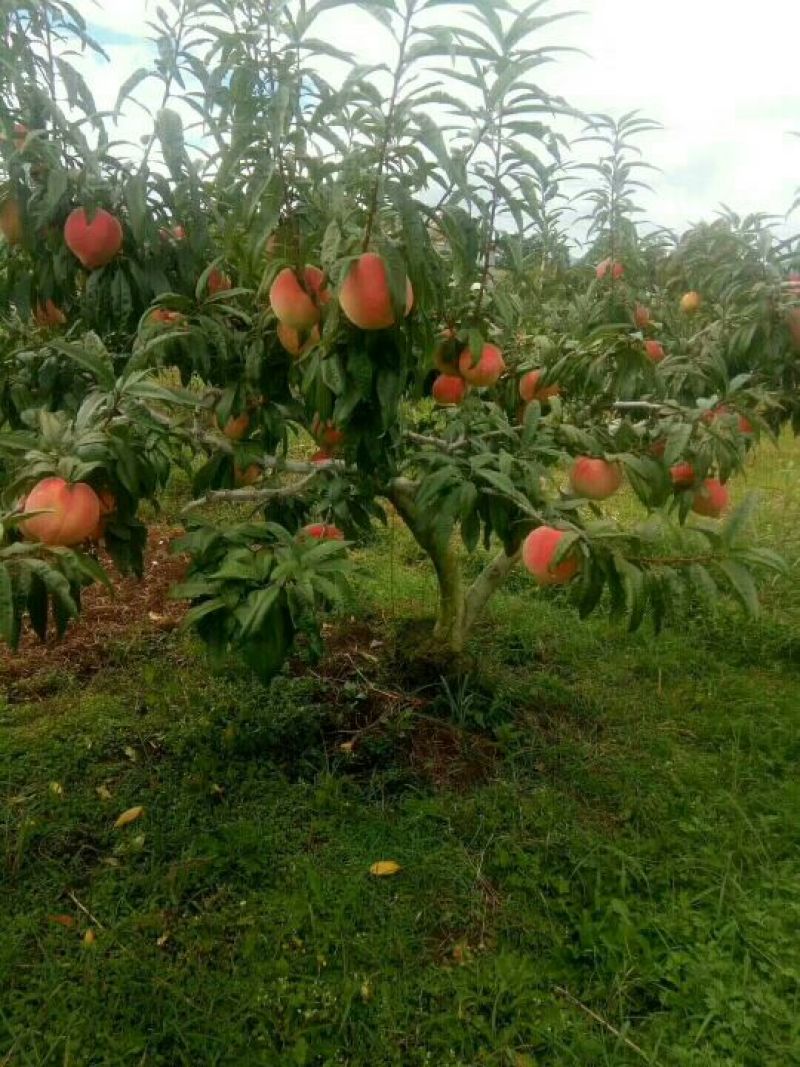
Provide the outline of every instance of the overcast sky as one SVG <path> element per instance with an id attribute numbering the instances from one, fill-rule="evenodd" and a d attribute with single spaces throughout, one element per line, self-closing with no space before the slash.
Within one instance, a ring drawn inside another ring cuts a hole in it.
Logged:
<path id="1" fill-rule="evenodd" d="M 722 202 L 742 213 L 760 210 L 784 216 L 800 183 L 800 139 L 790 133 L 800 129 L 800 81 L 797 76 L 797 52 L 800 39 L 800 5 L 793 0 L 606 0 L 552 0 L 547 10 L 554 12 L 580 7 L 584 12 L 551 28 L 548 42 L 578 46 L 590 54 L 564 58 L 540 72 L 539 83 L 583 110 L 618 114 L 637 108 L 666 127 L 642 140 L 647 160 L 662 169 L 650 177 L 655 195 L 641 200 L 650 219 L 679 230 L 698 219 L 711 217 Z M 77 0 L 77 4 L 114 61 L 91 81 L 99 106 L 113 106 L 118 86 L 131 71 L 150 62 L 146 22 L 156 5 L 154 0 Z M 346 19 L 339 11 L 316 33 L 369 62 L 391 57 L 379 25 L 352 8 Z M 130 134 L 141 119 L 131 113 L 123 131 Z M 788 229 L 800 229 L 800 211 Z M 446 6 L 440 10 L 442 20 L 451 17 Z"/>

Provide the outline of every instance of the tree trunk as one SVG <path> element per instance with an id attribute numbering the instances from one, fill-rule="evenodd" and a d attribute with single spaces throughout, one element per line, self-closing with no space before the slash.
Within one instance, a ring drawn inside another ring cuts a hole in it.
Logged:
<path id="1" fill-rule="evenodd" d="M 434 637 L 443 650 L 458 656 L 464 652 L 469 635 L 491 597 L 501 585 L 519 558 L 519 551 L 510 556 L 503 550 L 489 563 L 466 591 L 463 586 L 461 562 L 451 543 L 443 543 L 429 534 L 415 504 L 416 484 L 405 479 L 396 479 L 393 483 L 389 495 L 398 513 L 406 524 L 417 542 L 431 559 L 437 576 L 439 591 L 439 601 Z"/>

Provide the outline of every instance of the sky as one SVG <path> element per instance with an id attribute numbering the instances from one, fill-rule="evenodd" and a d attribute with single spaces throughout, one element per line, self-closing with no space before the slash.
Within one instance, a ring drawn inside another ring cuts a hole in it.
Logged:
<path id="1" fill-rule="evenodd" d="M 800 184 L 800 138 L 791 135 L 800 129 L 800 82 L 797 77 L 797 43 L 800 38 L 800 4 L 787 0 L 628 0 L 552 0 L 545 11 L 556 12 L 580 8 L 582 13 L 549 27 L 540 41 L 582 48 L 588 55 L 568 55 L 537 73 L 541 86 L 583 110 L 617 115 L 636 109 L 662 123 L 665 129 L 642 138 L 643 158 L 660 169 L 647 177 L 654 191 L 640 200 L 648 217 L 679 232 L 694 222 L 712 217 L 723 203 L 742 214 L 760 210 L 784 217 Z M 155 0 L 77 0 L 77 5 L 112 58 L 112 66 L 90 67 L 91 85 L 99 106 L 113 106 L 118 87 L 129 73 L 150 61 L 146 20 L 155 11 Z M 319 21 L 317 35 L 350 51 L 364 62 L 391 61 L 391 43 L 374 20 L 353 8 L 345 19 L 340 11 Z M 146 130 L 146 117 L 132 110 L 121 123 L 120 133 L 132 137 Z M 800 226 L 800 211 L 779 230 L 794 233 Z M 451 9 L 439 8 L 443 22 Z"/>

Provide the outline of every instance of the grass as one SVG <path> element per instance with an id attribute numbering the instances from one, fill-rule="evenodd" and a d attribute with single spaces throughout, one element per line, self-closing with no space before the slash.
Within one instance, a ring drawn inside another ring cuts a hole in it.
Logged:
<path id="1" fill-rule="evenodd" d="M 234 667 L 212 674 L 195 644 L 169 633 L 109 648 L 106 667 L 90 676 L 61 672 L 37 689 L 12 688 L 0 709 L 0 833 L 5 859 L 0 896 L 0 1065 L 462 1065 L 776 1065 L 800 1063 L 798 832 L 800 809 L 800 627 L 798 446 L 786 442 L 779 452 L 763 451 L 748 480 L 767 491 L 757 534 L 794 562 L 793 578 L 767 587 L 763 619 L 750 622 L 727 608 L 661 635 L 630 634 L 600 617 L 580 625 L 558 594 L 542 595 L 516 574 L 474 642 L 475 669 L 460 680 L 416 676 L 402 656 L 403 639 L 433 608 L 431 577 L 403 532 L 393 528 L 357 555 L 350 615 L 333 626 L 330 653 L 320 666 L 297 662 L 267 689 Z M 372 878 L 369 865 L 384 858 L 403 865 L 396 877 Z M 135 804 L 145 807 L 140 819 L 115 830 L 115 817 Z"/>

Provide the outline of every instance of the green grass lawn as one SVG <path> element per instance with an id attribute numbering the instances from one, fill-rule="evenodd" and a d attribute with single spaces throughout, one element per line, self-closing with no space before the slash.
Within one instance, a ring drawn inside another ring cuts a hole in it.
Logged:
<path id="1" fill-rule="evenodd" d="M 746 481 L 766 494 L 756 535 L 791 560 L 792 574 L 765 587 L 763 618 L 747 621 L 726 605 L 713 617 L 685 620 L 656 640 L 647 630 L 634 635 L 600 617 L 581 625 L 559 594 L 541 594 L 521 572 L 497 598 L 475 642 L 472 674 L 447 681 L 412 669 L 398 650 L 434 607 L 430 574 L 412 543 L 394 526 L 356 554 L 356 579 L 348 611 L 331 625 L 330 652 L 320 665 L 297 661 L 267 689 L 234 666 L 212 674 L 195 643 L 173 633 L 110 646 L 102 671 L 66 671 L 7 686 L 0 708 L 0 828 L 4 858 L 0 891 L 0 1065 L 456 1065 L 800 1065 L 800 488 L 800 446 L 786 441 L 780 451 L 765 446 Z M 390 858 L 403 866 L 395 877 L 371 877 L 370 864 Z M 124 828 L 113 827 L 119 813 L 141 804 L 144 814 Z"/>

